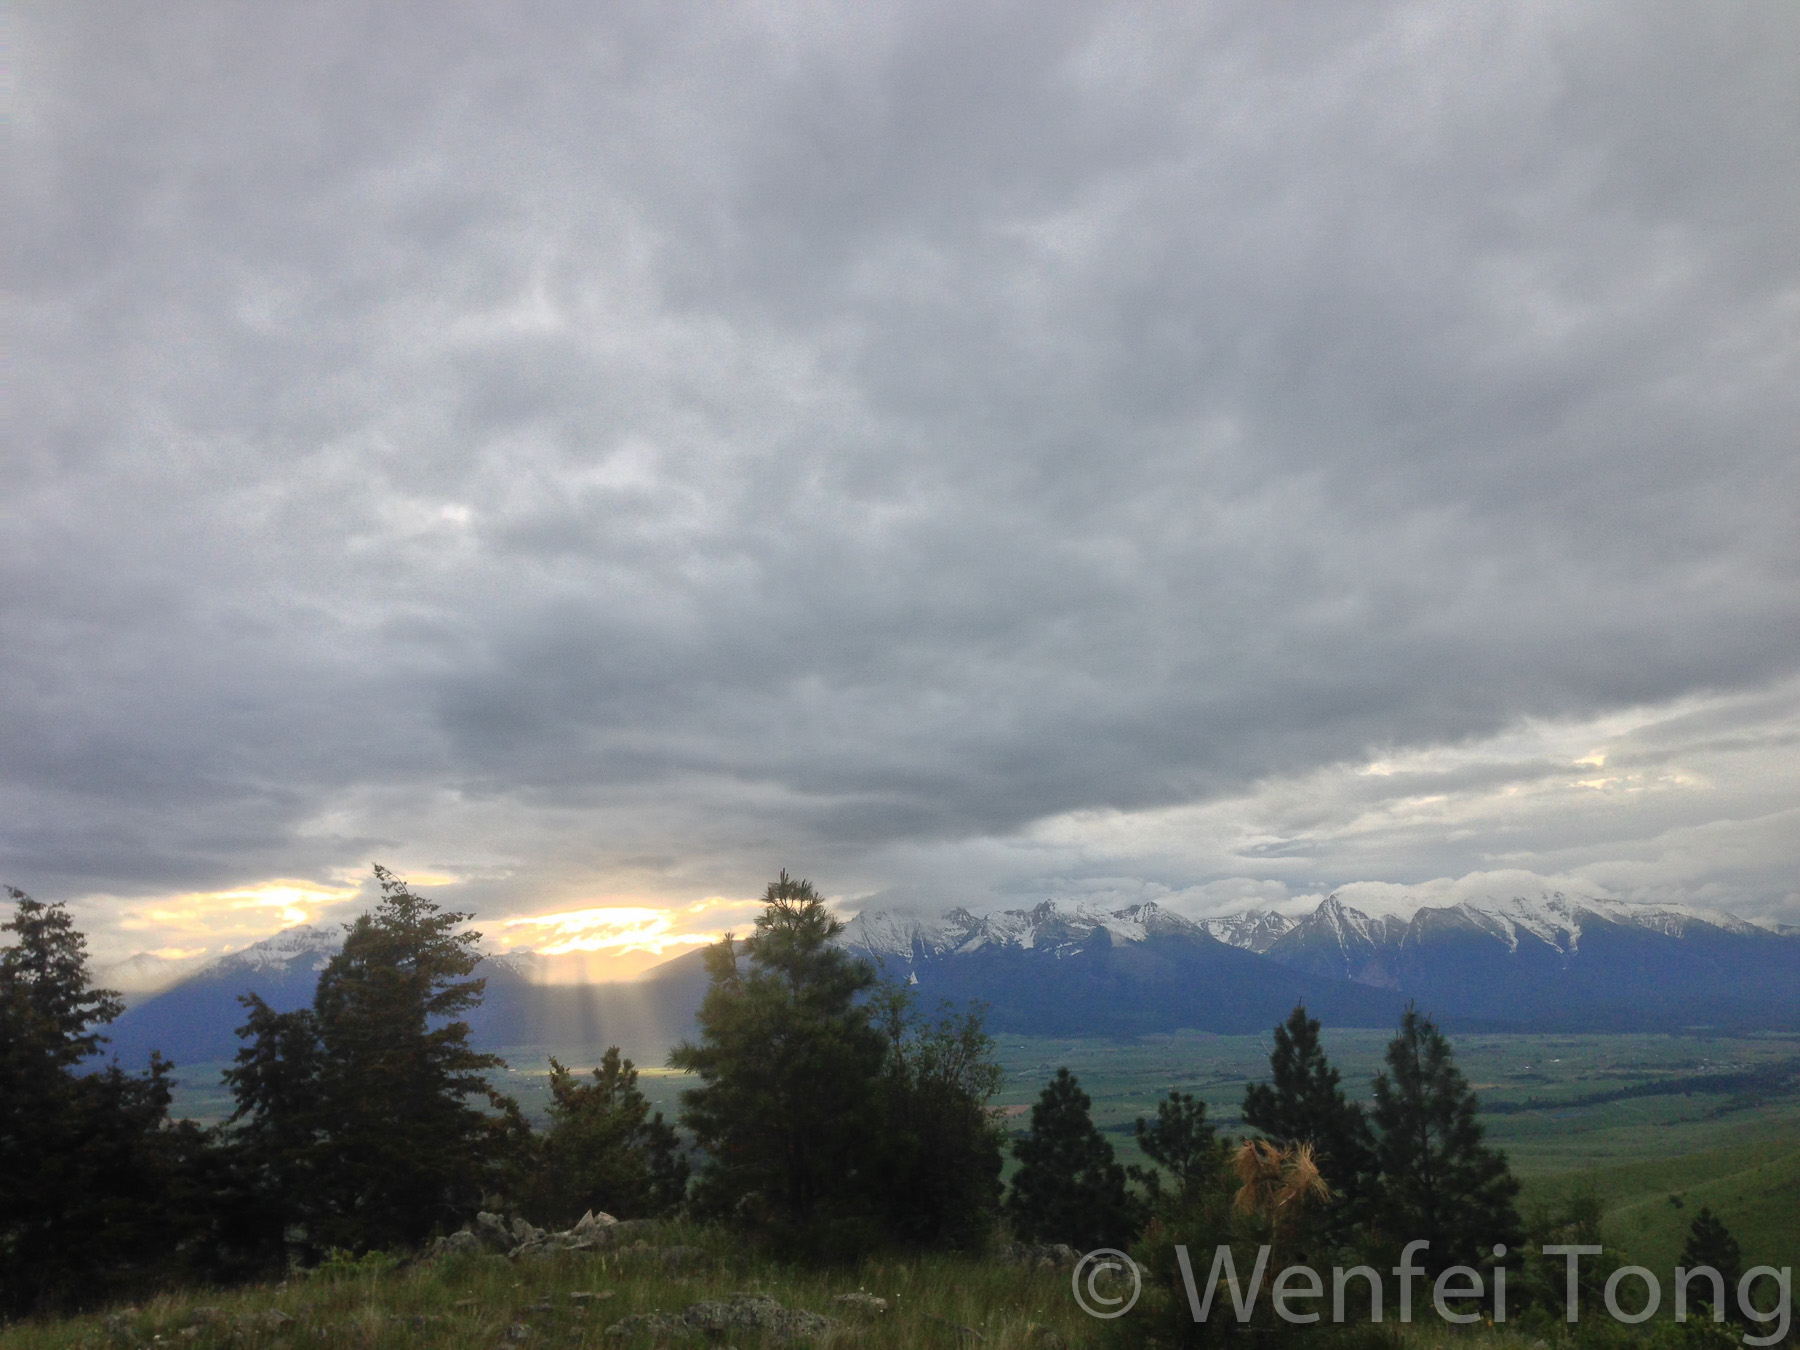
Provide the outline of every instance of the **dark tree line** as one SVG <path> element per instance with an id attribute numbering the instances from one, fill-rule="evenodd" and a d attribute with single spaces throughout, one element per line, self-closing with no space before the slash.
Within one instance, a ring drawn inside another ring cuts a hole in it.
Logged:
<path id="1" fill-rule="evenodd" d="M 1320 1023 L 1301 1006 L 1275 1031 L 1269 1083 L 1247 1085 L 1242 1115 L 1245 1124 L 1288 1151 L 1303 1148 L 1327 1189 L 1306 1206 L 1305 1237 L 1315 1245 L 1338 1245 L 1383 1234 L 1428 1239 L 1432 1270 L 1457 1263 L 1492 1263 L 1492 1244 L 1518 1244 L 1521 1226 L 1514 1202 L 1519 1188 L 1502 1155 L 1484 1144 L 1475 1095 L 1456 1066 L 1449 1042 L 1429 1019 L 1409 1008 L 1386 1052 L 1386 1069 L 1373 1080 L 1373 1114 L 1349 1099 L 1319 1044 Z M 1025 1236 L 1083 1247 L 1125 1245 L 1154 1214 L 1190 1210 L 1208 1188 L 1245 1186 L 1199 1100 L 1174 1091 L 1159 1104 L 1156 1120 L 1138 1119 L 1135 1132 L 1143 1152 L 1160 1166 L 1130 1170 L 1140 1189 L 1134 1195 L 1109 1143 L 1091 1122 L 1088 1097 L 1067 1069 L 1061 1069 L 1033 1108 L 1030 1132 L 1013 1146 L 1020 1165 L 1007 1206 L 1015 1228 Z"/>
<path id="2" fill-rule="evenodd" d="M 205 1139 L 198 1129 L 167 1125 L 171 1065 L 154 1057 L 146 1075 L 126 1075 L 115 1065 L 85 1075 L 76 1071 L 104 1040 L 96 1029 L 117 1017 L 123 1008 L 115 992 L 91 987 L 87 975 L 85 941 L 62 906 L 46 906 L 9 887 L 15 913 L 0 930 L 15 936 L 0 952 L 0 1311 L 53 1304 L 94 1286 L 155 1280 L 181 1255 L 172 1249 L 196 1231 L 195 1202 L 206 1172 Z"/>
<path id="3" fill-rule="evenodd" d="M 472 1048 L 464 1015 L 482 999 L 477 933 L 378 866 L 379 903 L 349 926 L 343 947 L 321 973 L 311 1007 L 283 1013 L 247 994 L 241 1048 L 225 1076 L 237 1110 L 216 1130 L 168 1120 L 172 1066 L 157 1056 L 143 1075 L 93 1063 L 121 1001 L 89 983 L 84 940 L 65 911 L 14 892 L 13 942 L 0 949 L 0 1316 L 92 1303 L 175 1282 L 234 1280 L 344 1250 L 412 1248 L 491 1207 L 559 1227 L 593 1208 L 626 1219 L 685 1211 L 734 1223 L 782 1249 L 848 1255 L 877 1245 L 976 1246 L 986 1238 L 999 1207 L 1003 1135 L 987 1103 L 1001 1080 L 978 1014 L 920 1018 L 905 990 L 876 987 L 874 972 L 832 944 L 841 928 L 810 885 L 781 875 L 751 936 L 710 952 L 712 984 L 699 1018 L 702 1034 L 671 1057 L 700 1078 L 681 1112 L 691 1146 L 644 1099 L 635 1066 L 615 1048 L 585 1077 L 552 1060 L 548 1129 L 536 1130 L 487 1077 L 504 1062 Z"/>
<path id="4" fill-rule="evenodd" d="M 1086 1249 L 1132 1245 L 1176 1316 L 1144 1327 L 1192 1343 L 1171 1251 L 1233 1244 L 1248 1271 L 1257 1243 L 1272 1244 L 1282 1262 L 1345 1258 L 1389 1266 L 1404 1241 L 1425 1238 L 1424 1269 L 1494 1265 L 1493 1246 L 1598 1241 L 1598 1197 L 1575 1197 L 1562 1214 L 1521 1224 L 1507 1160 L 1485 1143 L 1475 1096 L 1438 1027 L 1409 1008 L 1372 1085 L 1372 1110 L 1349 1099 L 1303 1006 L 1275 1030 L 1269 1082 L 1247 1086 L 1242 1115 L 1254 1138 L 1222 1139 L 1197 1098 L 1173 1091 L 1134 1130 L 1149 1167 L 1121 1167 L 1077 1079 L 1064 1067 L 1045 1086 L 1012 1150 L 1018 1165 L 1009 1189 L 1000 1184 L 1006 1135 L 991 1102 L 1003 1079 L 978 1011 L 922 1018 L 909 995 L 834 943 L 842 928 L 810 884 L 780 875 L 750 936 L 711 948 L 697 1037 L 669 1057 L 699 1080 L 681 1099 L 685 1140 L 645 1100 L 634 1064 L 613 1047 L 585 1077 L 552 1059 L 547 1129 L 535 1129 L 486 1076 L 504 1063 L 471 1047 L 464 1015 L 482 999 L 477 934 L 378 866 L 379 897 L 320 975 L 312 1007 L 282 1014 L 246 995 L 243 1046 L 225 1077 L 238 1109 L 218 1130 L 168 1120 L 172 1066 L 155 1055 L 143 1075 L 93 1063 L 121 1001 L 88 981 L 84 940 L 65 911 L 17 892 L 0 957 L 0 1316 L 95 1302 L 175 1282 L 242 1279 L 331 1252 L 415 1247 L 489 1207 L 561 1227 L 593 1208 L 624 1218 L 683 1212 L 731 1225 L 782 1252 L 845 1258 L 883 1246 L 978 1249 L 1003 1222 L 1018 1237 Z M 1686 1258 L 1735 1277 L 1742 1257 L 1722 1223 L 1702 1210 Z M 1551 1276 L 1525 1267 L 1517 1298 L 1547 1299 Z M 1617 1264 L 1601 1261 L 1585 1277 L 1600 1281 Z"/>

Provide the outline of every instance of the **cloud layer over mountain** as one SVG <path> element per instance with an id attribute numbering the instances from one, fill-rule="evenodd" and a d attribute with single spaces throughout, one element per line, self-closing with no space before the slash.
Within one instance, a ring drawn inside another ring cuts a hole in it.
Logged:
<path id="1" fill-rule="evenodd" d="M 844 892 L 1158 891 L 1203 904 L 1510 869 L 1795 920 L 1800 708 L 1800 249 L 1800 12 L 1782 6 L 1213 6 L 356 4 L 26 4 L 19 17 L 11 277 L 16 302 L 12 449 L 0 466 L 0 871 L 43 898 L 88 897 L 96 926 L 145 897 L 213 893 L 271 878 L 340 879 L 372 858 L 461 878 L 456 900 L 487 913 L 752 892 L 783 864 Z"/>

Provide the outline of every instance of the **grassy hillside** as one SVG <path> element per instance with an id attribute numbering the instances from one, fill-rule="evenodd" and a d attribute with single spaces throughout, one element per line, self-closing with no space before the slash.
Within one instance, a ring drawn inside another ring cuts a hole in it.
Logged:
<path id="1" fill-rule="evenodd" d="M 423 1263 L 381 1276 L 330 1276 L 271 1289 L 158 1300 L 110 1331 L 100 1318 L 0 1333 L 4 1347 L 85 1345 L 94 1350 L 173 1344 L 298 1347 L 426 1345 L 494 1350 L 514 1334 L 533 1344 L 648 1345 L 651 1339 L 603 1338 L 602 1331 L 628 1314 L 681 1308 L 743 1290 L 767 1290 L 784 1304 L 840 1317 L 863 1346 L 1034 1346 L 1095 1344 L 1099 1328 L 1075 1308 L 1066 1275 L 948 1257 L 876 1263 L 854 1270 L 806 1273 L 757 1262 L 719 1235 L 684 1229 L 665 1240 L 709 1250 L 703 1268 L 675 1273 L 644 1257 L 572 1258 L 515 1266 L 492 1259 L 463 1269 Z M 1800 1052 L 1793 1037 L 1692 1036 L 1466 1036 L 1455 1039 L 1459 1063 L 1483 1096 L 1489 1139 L 1506 1150 L 1526 1186 L 1525 1203 L 1554 1203 L 1576 1187 L 1595 1187 L 1604 1200 L 1606 1239 L 1655 1271 L 1672 1269 L 1693 1216 L 1706 1204 L 1723 1217 L 1753 1262 L 1800 1265 L 1800 1093 L 1778 1071 Z M 1267 1072 L 1268 1038 L 1181 1033 L 1130 1040 L 1004 1037 L 998 1050 L 1008 1077 L 999 1101 L 1021 1115 L 1058 1065 L 1072 1066 L 1094 1099 L 1095 1116 L 1125 1161 L 1138 1161 L 1130 1123 L 1172 1087 L 1198 1094 L 1221 1129 L 1235 1132 L 1244 1083 Z M 1389 1037 L 1378 1030 L 1327 1030 L 1324 1042 L 1353 1096 L 1364 1097 Z M 512 1049 L 503 1087 L 532 1111 L 541 1110 L 547 1066 L 542 1046 Z M 212 1065 L 191 1074 L 177 1111 L 217 1118 L 229 1110 Z M 673 1115 L 684 1077 L 659 1070 L 641 1080 L 648 1097 Z M 890 1300 L 886 1314 L 850 1313 L 831 1300 L 861 1288 Z M 276 1308 L 295 1320 L 284 1332 L 256 1325 L 251 1313 Z M 1444 1330 L 1420 1327 L 1409 1346 L 1445 1341 Z M 567 1064 L 590 1062 L 581 1046 L 556 1050 Z M 728 1342 L 748 1350 L 762 1333 L 733 1333 Z M 1457 1346 L 1514 1343 L 1458 1334 Z M 217 1320 L 196 1323 L 196 1306 L 218 1307 Z"/>
<path id="2" fill-rule="evenodd" d="M 1606 1203 L 1603 1231 L 1607 1240 L 1655 1271 L 1674 1268 L 1693 1218 L 1704 1204 L 1720 1215 L 1742 1245 L 1748 1264 L 1800 1265 L 1800 1130 L 1782 1137 L 1573 1173 L 1541 1175 L 1527 1180 L 1526 1201 L 1553 1202 L 1578 1185 L 1595 1187 Z"/>
<path id="3" fill-rule="evenodd" d="M 330 1269 L 278 1285 L 160 1296 L 137 1307 L 64 1320 L 23 1323 L 0 1331 L 0 1350 L 160 1350 L 172 1346 L 202 1350 L 498 1350 L 556 1346 L 635 1350 L 653 1346 L 851 1346 L 864 1350 L 1072 1350 L 1109 1345 L 1106 1326 L 1083 1315 L 1073 1302 L 1068 1272 L 1018 1269 L 992 1260 L 951 1257 L 890 1259 L 839 1270 L 811 1271 L 760 1262 L 723 1234 L 677 1227 L 658 1237 L 659 1250 L 603 1255 L 572 1253 L 513 1261 L 497 1256 L 418 1261 L 396 1269 Z M 772 1331 L 736 1327 L 710 1336 L 699 1332 L 607 1334 L 622 1320 L 646 1313 L 678 1314 L 704 1299 L 723 1303 L 744 1293 L 765 1294 L 785 1307 L 820 1314 L 838 1323 L 824 1333 L 785 1341 Z M 1391 1342 L 1395 1350 L 1455 1345 L 1460 1350 L 1527 1350 L 1532 1338 L 1515 1334 L 1421 1324 Z M 704 1252 L 693 1267 L 669 1268 L 662 1255 L 671 1244 Z M 839 1300 L 862 1293 L 886 1300 L 886 1310 Z"/>
<path id="4" fill-rule="evenodd" d="M 278 1285 L 188 1296 L 168 1294 L 126 1311 L 54 1322 L 25 1323 L 0 1332 L 4 1350 L 155 1346 L 307 1348 L 432 1346 L 452 1350 L 489 1350 L 510 1345 L 603 1345 L 621 1350 L 671 1342 L 646 1328 L 634 1335 L 607 1336 L 606 1329 L 637 1313 L 678 1313 L 696 1303 L 748 1292 L 769 1294 L 785 1306 L 819 1313 L 842 1324 L 835 1339 L 871 1349 L 976 1344 L 1002 1348 L 1084 1344 L 1094 1325 L 1074 1306 L 1066 1273 L 1023 1270 L 988 1261 L 947 1257 L 869 1263 L 857 1268 L 811 1272 L 759 1261 L 724 1233 L 671 1226 L 648 1249 L 605 1254 L 569 1253 L 511 1261 L 499 1255 L 427 1260 L 389 1271 L 329 1270 Z M 777 1343 L 773 1333 L 733 1328 L 728 1341 L 742 1348 Z M 860 1291 L 887 1300 L 886 1311 L 833 1301 Z M 686 1259 L 671 1263 L 671 1247 Z"/>

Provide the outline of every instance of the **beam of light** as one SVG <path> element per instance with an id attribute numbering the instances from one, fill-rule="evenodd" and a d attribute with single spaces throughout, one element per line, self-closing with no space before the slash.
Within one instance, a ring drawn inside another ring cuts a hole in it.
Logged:
<path id="1" fill-rule="evenodd" d="M 696 928 L 700 916 L 719 907 L 712 901 L 679 909 L 664 909 L 638 905 L 605 905 L 545 914 L 518 916 L 486 927 L 504 949 L 533 953 L 529 968 L 520 971 L 535 982 L 549 984 L 597 983 L 633 979 L 682 954 L 718 941 L 720 932 Z"/>
<path id="2" fill-rule="evenodd" d="M 549 956 L 581 952 L 622 954 L 636 951 L 661 957 L 672 949 L 706 945 L 719 939 L 718 932 L 677 931 L 675 912 L 637 906 L 603 906 L 503 920 L 501 940 L 509 946 L 522 945 Z"/>

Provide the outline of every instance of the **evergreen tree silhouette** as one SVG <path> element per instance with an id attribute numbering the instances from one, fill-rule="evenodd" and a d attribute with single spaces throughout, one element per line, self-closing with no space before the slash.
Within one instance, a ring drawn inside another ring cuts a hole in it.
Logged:
<path id="1" fill-rule="evenodd" d="M 90 1062 L 106 1038 L 95 1029 L 117 1018 L 123 1006 L 115 992 L 90 985 L 85 940 L 62 904 L 46 905 L 8 886 L 15 913 L 0 929 L 17 937 L 0 950 L 0 1314 L 76 1306 L 152 1285 L 180 1273 L 181 1247 L 200 1231 L 188 1191 L 201 1166 L 206 1140 L 194 1126 L 168 1123 L 171 1065 L 153 1054 L 147 1074 L 127 1074 L 118 1066 Z"/>
<path id="2" fill-rule="evenodd" d="M 1091 1121 L 1091 1100 L 1067 1067 L 1059 1068 L 1032 1108 L 1030 1133 L 1014 1142 L 1013 1152 L 1020 1164 L 1005 1206 L 1017 1233 L 1023 1238 L 1068 1244 L 1083 1251 L 1101 1247 L 1122 1247 L 1134 1237 L 1139 1224 L 1138 1208 L 1127 1191 L 1125 1170 L 1116 1162 L 1113 1148 Z"/>
<path id="3" fill-rule="evenodd" d="M 697 1016 L 700 1038 L 675 1047 L 668 1062 L 699 1076 L 702 1085 L 683 1094 L 682 1120 L 706 1155 L 696 1181 L 695 1200 L 703 1212 L 726 1215 L 801 1248 L 849 1241 L 844 1227 L 871 1209 L 870 1140 L 879 1123 L 875 1109 L 886 1044 L 862 998 L 875 984 L 875 971 L 833 943 L 842 927 L 810 883 L 783 873 L 767 888 L 754 933 L 740 945 L 729 936 L 706 953 L 710 985 Z"/>
<path id="4" fill-rule="evenodd" d="M 1369 1218 L 1375 1170 L 1374 1141 L 1361 1105 L 1349 1101 L 1340 1085 L 1340 1075 L 1319 1046 L 1320 1023 L 1300 1003 L 1273 1033 L 1274 1045 L 1270 1058 L 1271 1083 L 1247 1085 L 1241 1114 L 1245 1124 L 1284 1146 L 1310 1142 L 1317 1165 L 1334 1192 L 1322 1219 L 1326 1232 L 1341 1236 L 1351 1225 Z"/>
<path id="5" fill-rule="evenodd" d="M 1138 1116 L 1134 1128 L 1139 1147 L 1158 1167 L 1144 1168 L 1133 1166 L 1126 1169 L 1129 1176 L 1145 1187 L 1153 1205 L 1163 1197 L 1161 1168 L 1167 1168 L 1174 1181 L 1173 1197 L 1179 1202 L 1197 1189 L 1218 1183 L 1223 1161 L 1215 1129 L 1206 1117 L 1206 1104 L 1191 1095 L 1172 1090 L 1158 1104 L 1158 1113 L 1154 1122 Z"/>
<path id="6" fill-rule="evenodd" d="M 1725 1297 L 1724 1316 L 1730 1318 L 1743 1268 L 1743 1259 L 1740 1245 L 1721 1220 L 1707 1207 L 1703 1206 L 1690 1225 L 1680 1264 L 1690 1271 L 1702 1267 L 1709 1267 L 1719 1272 L 1724 1281 Z M 1714 1312 L 1711 1283 L 1702 1277 L 1689 1285 L 1690 1301 Z"/>
<path id="7" fill-rule="evenodd" d="M 650 1105 L 639 1087 L 636 1065 L 615 1046 L 609 1047 L 586 1081 L 551 1057 L 549 1129 L 530 1152 L 525 1190 L 534 1219 L 563 1228 L 591 1209 L 630 1219 L 670 1211 L 684 1199 L 690 1168 L 674 1130 Z"/>
<path id="8" fill-rule="evenodd" d="M 357 1250 L 412 1245 L 469 1217 L 525 1125 L 515 1103 L 493 1090 L 484 1074 L 505 1062 L 468 1046 L 470 1027 L 458 1016 L 479 1004 L 486 981 L 468 978 L 479 960 L 479 933 L 455 931 L 470 915 L 445 911 L 377 864 L 381 901 L 349 926 L 344 946 L 321 973 L 311 1010 L 277 1015 L 253 995 L 242 1000 L 250 1014 L 239 1034 L 249 1041 L 225 1076 L 236 1097 L 244 1161 L 263 1190 L 271 1223 L 301 1223 L 313 1249 L 336 1246 Z M 470 1100 L 484 1099 L 498 1114 L 481 1111 Z"/>
<path id="9" fill-rule="evenodd" d="M 1484 1144 L 1477 1099 L 1455 1062 L 1449 1043 L 1432 1021 L 1409 1005 L 1386 1055 L 1387 1069 L 1373 1081 L 1380 1185 L 1377 1206 L 1378 1223 L 1388 1239 L 1396 1244 L 1423 1238 L 1431 1244 L 1419 1261 L 1434 1272 L 1454 1264 L 1492 1265 L 1492 1245 L 1519 1246 L 1521 1226 L 1514 1202 L 1520 1188 L 1503 1155 Z"/>

